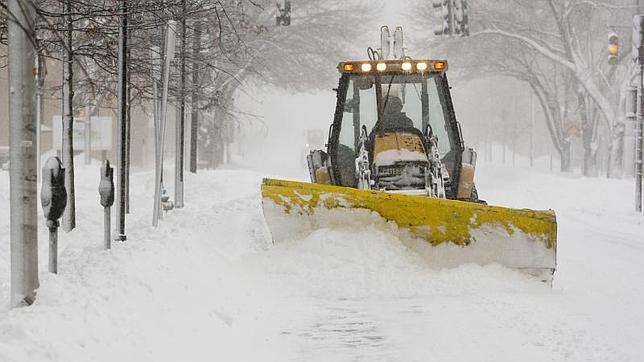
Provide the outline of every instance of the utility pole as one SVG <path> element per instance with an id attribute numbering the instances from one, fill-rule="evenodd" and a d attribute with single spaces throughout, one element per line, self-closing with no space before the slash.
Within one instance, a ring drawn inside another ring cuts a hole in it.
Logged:
<path id="1" fill-rule="evenodd" d="M 65 51 L 63 66 L 63 88 L 62 92 L 63 104 L 63 133 L 62 148 L 63 166 L 65 170 L 65 187 L 67 191 L 67 205 L 63 218 L 63 229 L 68 233 L 76 227 L 75 210 L 74 167 L 73 150 L 73 124 L 74 120 L 73 107 L 73 53 L 72 44 L 73 30 L 71 0 L 65 0 L 64 10 L 66 27 L 65 32 Z"/>
<path id="2" fill-rule="evenodd" d="M 199 65 L 200 59 L 199 59 L 201 43 L 201 22 L 197 19 L 194 25 L 193 42 L 192 82 L 191 83 L 192 90 L 191 103 L 190 148 L 190 172 L 195 173 L 197 172 L 197 149 L 198 145 L 199 105 Z"/>
<path id="3" fill-rule="evenodd" d="M 182 17 L 181 26 L 182 28 L 180 58 L 181 56 L 180 73 L 179 116 L 176 121 L 175 144 L 175 208 L 183 208 L 184 175 L 183 173 L 184 163 L 185 131 L 185 106 L 186 84 L 186 44 L 187 34 L 186 17 L 187 13 L 186 8 L 186 0 L 182 0 Z"/>
<path id="4" fill-rule="evenodd" d="M 37 58 L 36 63 L 37 71 L 36 86 L 37 84 L 36 93 L 36 153 L 37 173 L 40 169 L 41 145 L 41 129 L 44 112 L 44 85 L 46 69 L 45 68 L 45 62 L 44 58 L 40 52 L 37 52 Z"/>
<path id="5" fill-rule="evenodd" d="M 131 96 L 131 72 L 129 72 L 129 66 L 131 58 L 131 49 L 128 45 L 126 55 L 126 64 L 125 68 L 126 78 L 126 106 L 125 137 L 126 141 L 125 150 L 125 191 L 124 195 L 125 203 L 125 213 L 130 214 L 130 177 L 131 155 L 131 106 L 130 102 Z M 131 40 L 131 33 L 127 31 L 126 40 L 127 45 Z"/>
<path id="6" fill-rule="evenodd" d="M 176 37 L 176 21 L 170 20 L 167 25 L 166 30 L 163 70 L 162 94 L 161 107 L 159 121 L 160 124 L 158 137 L 159 145 L 158 149 L 155 174 L 155 190 L 153 216 L 153 226 L 158 226 L 158 220 L 161 214 L 162 177 L 163 173 L 163 165 L 165 138 L 165 132 L 167 121 L 167 105 L 170 69 L 171 63 L 174 57 Z"/>
<path id="7" fill-rule="evenodd" d="M 121 23 L 119 29 L 119 33 L 118 70 L 118 83 L 117 87 L 118 105 L 118 113 L 119 117 L 118 124 L 119 133 L 118 152 L 118 175 L 117 210 L 117 230 L 115 240 L 126 241 L 125 225 L 126 205 L 126 188 L 127 176 L 126 172 L 127 142 L 127 131 L 126 127 L 127 117 L 127 50 L 128 46 L 127 41 L 127 10 L 127 0 L 121 0 L 120 8 L 121 16 Z"/>
<path id="8" fill-rule="evenodd" d="M 91 165 L 91 107 L 89 104 L 85 106 L 85 135 L 84 133 L 85 139 L 85 144 L 84 157 L 85 165 Z"/>
<path id="9" fill-rule="evenodd" d="M 38 275 L 37 191 L 36 146 L 35 92 L 34 67 L 36 59 L 34 19 L 35 10 L 33 2 L 29 0 L 9 0 L 7 5 L 10 16 L 8 22 L 9 113 L 10 123 L 10 249 L 11 257 L 11 293 L 10 302 L 13 307 L 32 304 L 35 300 L 36 290 L 39 286 Z"/>
<path id="10" fill-rule="evenodd" d="M 155 163 L 158 159 L 156 156 L 159 152 L 158 148 L 160 143 L 159 136 L 160 132 L 159 131 L 160 127 L 159 114 L 160 114 L 159 103 L 158 84 L 161 79 L 161 51 L 160 47 L 156 46 L 151 46 L 150 53 L 152 61 L 152 72 L 153 100 L 153 111 L 154 133 L 155 157 Z"/>
<path id="11" fill-rule="evenodd" d="M 635 207 L 637 212 L 642 212 L 642 172 L 643 150 L 644 104 L 644 46 L 643 42 L 644 38 L 644 15 L 634 15 L 633 42 L 633 56 L 636 63 L 638 73 L 638 97 L 636 119 L 635 150 Z"/>

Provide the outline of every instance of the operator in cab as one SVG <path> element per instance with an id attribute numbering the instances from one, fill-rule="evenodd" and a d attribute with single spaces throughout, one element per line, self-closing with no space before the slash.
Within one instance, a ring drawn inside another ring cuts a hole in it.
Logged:
<path id="1" fill-rule="evenodd" d="M 385 101 L 383 119 L 384 124 L 383 131 L 413 129 L 415 128 L 413 121 L 403 111 L 403 103 L 400 97 L 394 94 L 390 94 L 388 97 L 384 97 Z M 372 141 L 375 133 L 379 131 L 380 123 L 377 121 L 370 133 L 369 137 Z"/>
<path id="2" fill-rule="evenodd" d="M 399 97 L 394 95 L 390 95 L 386 100 L 384 112 L 384 126 L 385 130 L 392 129 L 397 129 L 414 128 L 413 122 L 410 118 L 406 116 L 405 112 L 402 112 L 403 108 L 403 102 Z"/>

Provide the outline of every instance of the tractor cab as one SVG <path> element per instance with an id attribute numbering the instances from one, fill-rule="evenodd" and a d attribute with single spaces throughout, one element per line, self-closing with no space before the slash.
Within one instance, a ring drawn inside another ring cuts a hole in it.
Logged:
<path id="1" fill-rule="evenodd" d="M 337 92 L 337 102 L 333 124 L 330 128 L 327 151 L 312 151 L 308 158 L 309 168 L 313 182 L 365 189 L 374 189 L 411 194 L 425 194 L 438 197 L 457 198 L 458 188 L 450 185 L 458 185 L 464 148 L 459 125 L 455 118 L 446 74 L 447 62 L 440 60 L 420 60 L 402 59 L 346 62 L 340 63 L 338 69 L 341 75 Z"/>

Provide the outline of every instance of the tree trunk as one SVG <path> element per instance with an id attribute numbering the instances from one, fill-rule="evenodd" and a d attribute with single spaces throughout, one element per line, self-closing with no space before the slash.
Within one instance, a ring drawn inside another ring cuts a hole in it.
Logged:
<path id="1" fill-rule="evenodd" d="M 607 177 L 618 177 L 622 175 L 624 170 L 624 155 L 625 133 L 625 129 L 626 125 L 621 120 L 613 126 L 613 130 L 609 142 L 609 147 L 608 151 L 609 153 Z"/>
<path id="2" fill-rule="evenodd" d="M 72 33 L 73 27 L 71 13 L 71 0 L 65 0 L 66 25 L 65 50 L 63 69 L 63 132 L 62 148 L 63 166 L 65 169 L 65 186 L 67 193 L 67 205 L 63 217 L 63 228 L 67 233 L 75 228 L 75 201 L 74 178 L 73 139 L 73 73 L 72 69 L 73 63 L 72 38 Z"/>
<path id="3" fill-rule="evenodd" d="M 585 92 L 578 90 L 579 114 L 581 119 L 582 137 L 582 142 L 584 151 L 583 170 L 583 175 L 588 177 L 593 176 L 597 176 L 597 156 L 595 140 L 596 132 L 596 121 L 594 115 L 590 114 L 588 106 L 589 106 Z"/>
<path id="4" fill-rule="evenodd" d="M 560 163 L 560 172 L 571 172 L 572 170 L 571 144 L 569 140 L 565 140 L 561 143 L 560 158 L 561 162 Z"/>

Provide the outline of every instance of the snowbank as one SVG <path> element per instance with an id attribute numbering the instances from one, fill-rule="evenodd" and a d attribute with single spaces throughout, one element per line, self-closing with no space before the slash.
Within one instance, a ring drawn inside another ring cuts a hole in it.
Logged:
<path id="1" fill-rule="evenodd" d="M 77 170 L 78 229 L 60 236 L 59 276 L 46 273 L 46 234 L 43 226 L 40 234 L 41 286 L 35 306 L 8 311 L 6 307 L 9 289 L 8 176 L 0 171 L 0 297 L 5 306 L 0 311 L 0 361 L 112 361 L 116 360 L 193 361 L 229 360 L 324 361 L 526 360 L 635 361 L 644 359 L 642 340 L 644 285 L 644 241 L 644 218 L 632 211 L 632 181 L 589 179 L 481 164 L 476 181 L 480 196 L 494 204 L 523 207 L 556 209 L 559 225 L 558 269 L 552 289 L 526 275 L 495 265 L 470 265 L 436 269 L 394 229 L 375 215 L 366 215 L 363 223 L 342 223 L 272 243 L 263 221 L 258 185 L 264 174 L 241 169 L 229 169 L 186 176 L 186 208 L 168 213 L 157 230 L 150 227 L 152 178 L 150 173 L 133 173 L 132 212 L 128 219 L 128 242 L 115 244 L 111 251 L 102 251 L 102 211 L 98 205 L 98 164 Z"/>

